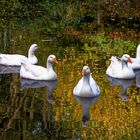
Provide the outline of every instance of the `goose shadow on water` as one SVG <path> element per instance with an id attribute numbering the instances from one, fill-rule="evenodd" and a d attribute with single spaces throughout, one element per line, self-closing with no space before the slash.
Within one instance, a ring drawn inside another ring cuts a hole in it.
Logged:
<path id="1" fill-rule="evenodd" d="M 112 87 L 115 86 L 120 86 L 120 96 L 123 102 L 124 100 L 125 102 L 128 101 L 129 101 L 129 100 L 131 96 L 131 95 L 127 93 L 128 86 L 129 87 L 130 87 L 134 81 L 136 79 L 120 79 L 114 78 L 107 76 L 108 80 L 109 80 L 110 84 Z"/>
<path id="2" fill-rule="evenodd" d="M 134 70 L 136 77 L 136 85 L 139 89 L 140 87 L 140 69 L 138 70 Z"/>
<path id="3" fill-rule="evenodd" d="M 15 73 L 19 73 L 20 71 L 20 66 L 8 66 L 0 64 L 0 74 L 6 74 Z"/>
<path id="4" fill-rule="evenodd" d="M 77 101 L 78 102 L 79 102 L 82 108 L 83 113 L 82 114 L 82 125 L 84 126 L 88 126 L 90 118 L 90 113 L 89 113 L 91 105 L 95 104 L 97 100 L 99 97 L 99 96 L 92 97 L 86 98 L 88 97 L 84 97 L 74 96 Z"/>
<path id="5" fill-rule="evenodd" d="M 56 87 L 57 81 L 58 80 L 46 81 L 41 81 L 28 79 L 22 78 L 20 80 L 21 85 L 21 89 L 36 88 L 46 87 L 45 93 L 47 97 L 48 102 L 52 104 L 55 104 L 55 99 L 52 93 L 54 88 Z"/>

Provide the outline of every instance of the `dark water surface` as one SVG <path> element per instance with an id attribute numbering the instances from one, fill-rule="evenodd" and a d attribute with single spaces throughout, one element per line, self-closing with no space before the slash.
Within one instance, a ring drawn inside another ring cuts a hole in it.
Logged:
<path id="1" fill-rule="evenodd" d="M 140 89 L 139 91 L 140 83 L 140 77 L 138 71 L 136 79 L 132 80 L 119 80 L 110 78 L 106 76 L 105 72 L 109 64 L 109 58 L 111 55 L 107 56 L 95 51 L 92 55 L 85 52 L 78 46 L 66 47 L 58 46 L 52 42 L 49 42 L 39 39 L 39 41 L 33 42 L 30 40 L 26 41 L 21 35 L 22 44 L 12 41 L 12 49 L 9 49 L 11 53 L 17 53 L 27 55 L 28 48 L 32 43 L 36 43 L 41 47 L 35 52 L 39 60 L 39 65 L 45 66 L 47 57 L 50 54 L 55 54 L 59 63 L 53 67 L 58 75 L 58 81 L 45 82 L 20 79 L 19 74 L 0 74 L 0 139 L 3 140 L 44 140 L 103 140 L 117 140 L 128 139 L 132 140 L 139 139 L 140 135 Z M 84 64 L 89 64 L 93 76 L 100 88 L 101 92 L 99 97 L 87 99 L 88 98 L 79 98 L 73 96 L 73 88 L 81 77 L 81 71 Z"/>

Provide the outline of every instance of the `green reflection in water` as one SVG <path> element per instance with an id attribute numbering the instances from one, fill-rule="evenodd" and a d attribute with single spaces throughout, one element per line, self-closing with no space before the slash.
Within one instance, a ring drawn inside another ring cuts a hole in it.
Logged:
<path id="1" fill-rule="evenodd" d="M 1 79 L 0 80 L 0 128 L 1 140 L 18 139 L 25 139 L 23 140 L 32 139 L 53 139 L 51 140 L 60 139 L 85 139 L 83 140 L 92 139 L 100 139 L 98 140 L 107 139 L 111 140 L 118 139 L 138 139 L 140 135 L 140 122 L 139 124 L 140 113 L 139 109 L 140 107 L 140 103 L 139 88 L 136 87 L 135 80 L 132 84 L 126 91 L 129 96 L 130 94 L 130 99 L 126 102 L 123 101 L 120 94 L 121 88 L 120 86 L 116 86 L 112 87 L 109 82 L 105 73 L 106 68 L 109 64 L 108 60 L 110 56 L 100 52 L 100 51 L 96 50 L 93 53 L 79 49 L 75 46 L 71 47 L 64 47 L 58 46 L 53 42 L 47 42 L 41 41 L 45 38 L 38 36 L 40 37 L 34 37 L 31 42 L 29 35 L 28 38 L 24 32 L 22 36 L 21 34 L 21 39 L 15 41 L 15 44 L 11 44 L 12 48 L 12 52 L 27 54 L 27 50 L 31 43 L 35 40 L 40 47 L 36 53 L 39 60 L 39 65 L 45 66 L 47 57 L 50 54 L 55 54 L 59 62 L 54 68 L 58 76 L 58 82 L 56 86 L 52 91 L 52 97 L 50 102 L 47 92 L 46 87 L 34 88 L 23 89 L 20 84 L 19 74 L 8 74 L 0 75 Z M 99 98 L 95 104 L 91 104 L 89 111 L 90 119 L 87 126 L 82 126 L 82 119 L 83 111 L 80 103 L 78 103 L 74 96 L 72 92 L 74 87 L 78 81 L 81 77 L 81 72 L 83 64 L 87 64 L 91 67 L 92 75 L 97 82 L 101 90 L 101 94 Z"/>

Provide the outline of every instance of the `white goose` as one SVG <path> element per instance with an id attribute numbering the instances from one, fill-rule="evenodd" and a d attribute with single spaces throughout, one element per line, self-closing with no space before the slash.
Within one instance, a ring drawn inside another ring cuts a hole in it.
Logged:
<path id="1" fill-rule="evenodd" d="M 140 69 L 140 43 L 137 47 L 136 56 L 136 58 L 134 58 L 130 57 L 130 60 L 132 62 L 127 65 L 133 68 L 131 69 L 137 70 L 135 69 Z"/>
<path id="2" fill-rule="evenodd" d="M 29 63 L 23 61 L 21 64 L 20 75 L 20 77 L 28 79 L 37 80 L 57 80 L 57 76 L 54 70 L 53 69 L 53 64 L 56 63 L 57 63 L 57 61 L 55 55 L 49 55 L 48 59 L 47 60 L 47 68 L 41 66 L 35 65 L 33 65 Z"/>
<path id="3" fill-rule="evenodd" d="M 80 97 L 94 97 L 99 95 L 100 94 L 100 90 L 94 79 L 92 77 L 90 73 L 90 68 L 88 66 L 84 66 L 82 70 L 82 73 L 83 77 L 79 80 L 78 84 L 74 87 L 73 94 Z"/>
<path id="4" fill-rule="evenodd" d="M 107 68 L 106 73 L 107 75 L 114 78 L 123 79 L 131 79 L 135 78 L 135 74 L 132 68 L 128 66 L 128 62 L 130 62 L 130 56 L 126 54 L 124 54 L 121 59 L 115 56 L 112 56 L 111 59 L 111 63 L 109 67 Z"/>
<path id="5" fill-rule="evenodd" d="M 37 44 L 32 44 L 29 49 L 28 54 L 28 59 L 26 56 L 17 54 L 0 54 L 0 63 L 1 65 L 12 66 L 20 66 L 21 64 L 21 59 L 32 64 L 36 64 L 38 61 L 38 60 L 34 53 L 37 48 L 38 48 Z"/>

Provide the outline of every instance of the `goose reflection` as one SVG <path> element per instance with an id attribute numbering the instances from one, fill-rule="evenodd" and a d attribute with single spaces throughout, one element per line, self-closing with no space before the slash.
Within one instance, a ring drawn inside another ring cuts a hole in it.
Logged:
<path id="1" fill-rule="evenodd" d="M 96 102 L 99 97 L 99 96 L 87 98 L 85 97 L 74 96 L 76 99 L 81 105 L 83 111 L 82 118 L 82 122 L 83 126 L 87 126 L 89 122 L 90 118 L 89 110 L 90 110 L 91 105 L 96 103 Z"/>
<path id="2" fill-rule="evenodd" d="M 6 74 L 15 73 L 19 73 L 20 69 L 20 67 L 18 66 L 9 66 L 1 65 L 0 63 L 0 74 Z"/>
<path id="3" fill-rule="evenodd" d="M 56 87 L 57 81 L 58 80 L 48 81 L 40 81 L 27 79 L 21 78 L 20 80 L 21 84 L 21 88 L 24 89 L 31 88 L 35 88 L 46 87 L 46 89 L 45 93 L 47 97 L 49 103 L 54 104 L 55 102 L 55 100 L 52 93 L 53 89 Z"/>
<path id="4" fill-rule="evenodd" d="M 134 81 L 136 79 L 120 79 L 114 78 L 107 76 L 107 77 L 109 81 L 111 86 L 121 86 L 120 89 L 120 96 L 123 102 L 124 101 L 129 101 L 130 97 L 129 93 L 128 95 L 127 92 L 128 87 L 130 87 Z"/>

